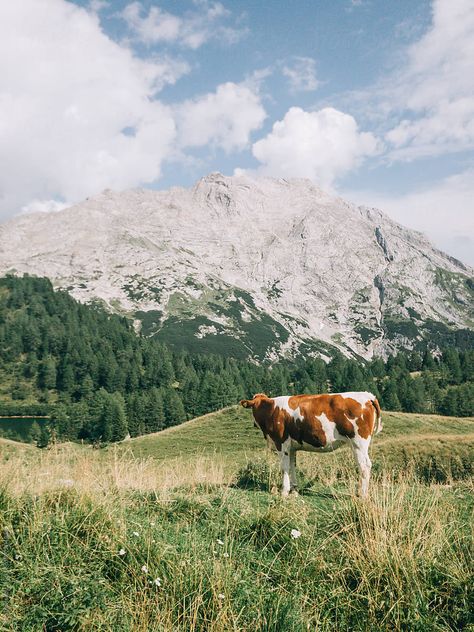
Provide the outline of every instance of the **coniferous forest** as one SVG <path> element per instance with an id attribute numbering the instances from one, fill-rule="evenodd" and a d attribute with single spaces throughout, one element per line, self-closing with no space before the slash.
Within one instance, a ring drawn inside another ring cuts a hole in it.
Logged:
<path id="1" fill-rule="evenodd" d="M 31 427 L 29 439 L 45 446 L 52 436 L 60 440 L 84 440 L 92 442 L 110 442 L 156 431 L 237 402 L 241 398 L 262 391 L 274 396 L 285 393 L 313 393 L 370 390 L 379 398 L 383 409 L 462 416 L 474 416 L 474 350 L 469 348 L 426 349 L 423 354 L 413 352 L 399 353 L 384 362 L 381 358 L 368 361 L 349 359 L 337 353 L 327 364 L 319 358 L 297 358 L 266 365 L 215 355 L 192 355 L 182 350 L 174 350 L 152 339 L 137 334 L 128 319 L 108 313 L 99 305 L 80 304 L 66 292 L 54 290 L 50 281 L 44 278 L 7 276 L 0 280 L 0 417 L 18 415 L 49 416 L 48 423 Z M 0 425 L 1 434 L 17 438 L 12 425 Z"/>

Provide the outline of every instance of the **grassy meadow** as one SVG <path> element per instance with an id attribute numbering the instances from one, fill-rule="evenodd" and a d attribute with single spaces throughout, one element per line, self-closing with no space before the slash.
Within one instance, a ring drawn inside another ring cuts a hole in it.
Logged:
<path id="1" fill-rule="evenodd" d="M 373 443 L 374 472 L 369 500 L 356 498 L 357 473 L 349 449 L 342 448 L 333 454 L 298 454 L 301 496 L 283 500 L 274 492 L 280 481 L 276 456 L 267 452 L 261 435 L 253 427 L 249 411 L 234 406 L 158 433 L 99 450 L 76 444 L 59 444 L 46 451 L 1 439 L 0 478 L 0 631 L 124 630 L 129 631 L 202 631 L 404 630 L 415 631 L 474 630 L 473 491 L 474 419 L 388 413 L 383 414 L 384 430 Z"/>

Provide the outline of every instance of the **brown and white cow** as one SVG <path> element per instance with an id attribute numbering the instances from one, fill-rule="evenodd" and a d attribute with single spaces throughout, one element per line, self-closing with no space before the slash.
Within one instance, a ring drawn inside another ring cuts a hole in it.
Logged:
<path id="1" fill-rule="evenodd" d="M 280 455 L 283 475 L 282 495 L 287 496 L 289 492 L 297 490 L 296 471 L 296 454 L 298 450 L 321 452 L 332 451 L 345 443 L 351 446 L 361 474 L 360 494 L 365 497 L 368 492 L 371 468 L 371 462 L 368 452 L 372 436 L 382 430 L 380 406 L 375 396 L 367 392 L 347 392 L 334 394 L 283 396 L 271 398 L 263 394 L 257 394 L 250 400 L 241 400 L 240 404 L 244 407 L 252 409 L 256 424 L 262 431 L 265 438 L 272 441 Z"/>

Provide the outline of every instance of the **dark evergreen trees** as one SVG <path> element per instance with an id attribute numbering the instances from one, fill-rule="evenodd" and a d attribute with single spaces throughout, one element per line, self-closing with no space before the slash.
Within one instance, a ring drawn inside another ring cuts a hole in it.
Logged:
<path id="1" fill-rule="evenodd" d="M 158 430 L 219 408 L 237 403 L 239 399 L 261 392 L 274 396 L 286 393 L 315 393 L 369 390 L 379 397 L 384 409 L 464 415 L 474 415 L 474 349 L 449 348 L 438 354 L 427 348 L 423 353 L 399 353 L 384 362 L 380 357 L 368 362 L 346 358 L 337 352 L 328 364 L 318 358 L 301 358 L 264 365 L 212 355 L 191 355 L 183 351 L 173 351 L 157 341 L 138 336 L 126 319 L 106 312 L 97 306 L 80 304 L 64 291 L 54 291 L 48 279 L 8 276 L 0 279 L 0 414 L 51 414 L 50 428 L 60 440 L 113 441 L 123 439 L 128 432 L 133 436 Z M 44 432 L 40 444 L 47 442 Z"/>

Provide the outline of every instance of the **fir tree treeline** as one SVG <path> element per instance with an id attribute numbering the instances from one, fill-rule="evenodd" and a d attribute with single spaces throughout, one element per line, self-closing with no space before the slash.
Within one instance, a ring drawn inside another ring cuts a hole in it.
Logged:
<path id="1" fill-rule="evenodd" d="M 365 363 L 337 355 L 327 364 L 319 358 L 296 363 L 282 362 L 269 367 L 219 356 L 189 354 L 183 351 L 174 351 L 154 340 L 137 335 L 126 318 L 109 314 L 99 306 L 79 304 L 66 292 L 54 290 L 49 280 L 30 276 L 0 278 L 0 415 L 50 413 L 51 419 L 50 430 L 60 439 L 84 439 L 90 441 L 118 441 L 129 433 L 133 436 L 156 431 L 236 402 L 261 390 L 270 394 L 360 390 L 371 390 L 378 396 L 383 408 L 411 412 L 432 412 L 453 415 L 474 415 L 474 350 L 447 349 L 441 354 L 401 353 L 384 362 L 378 359 Z"/>

